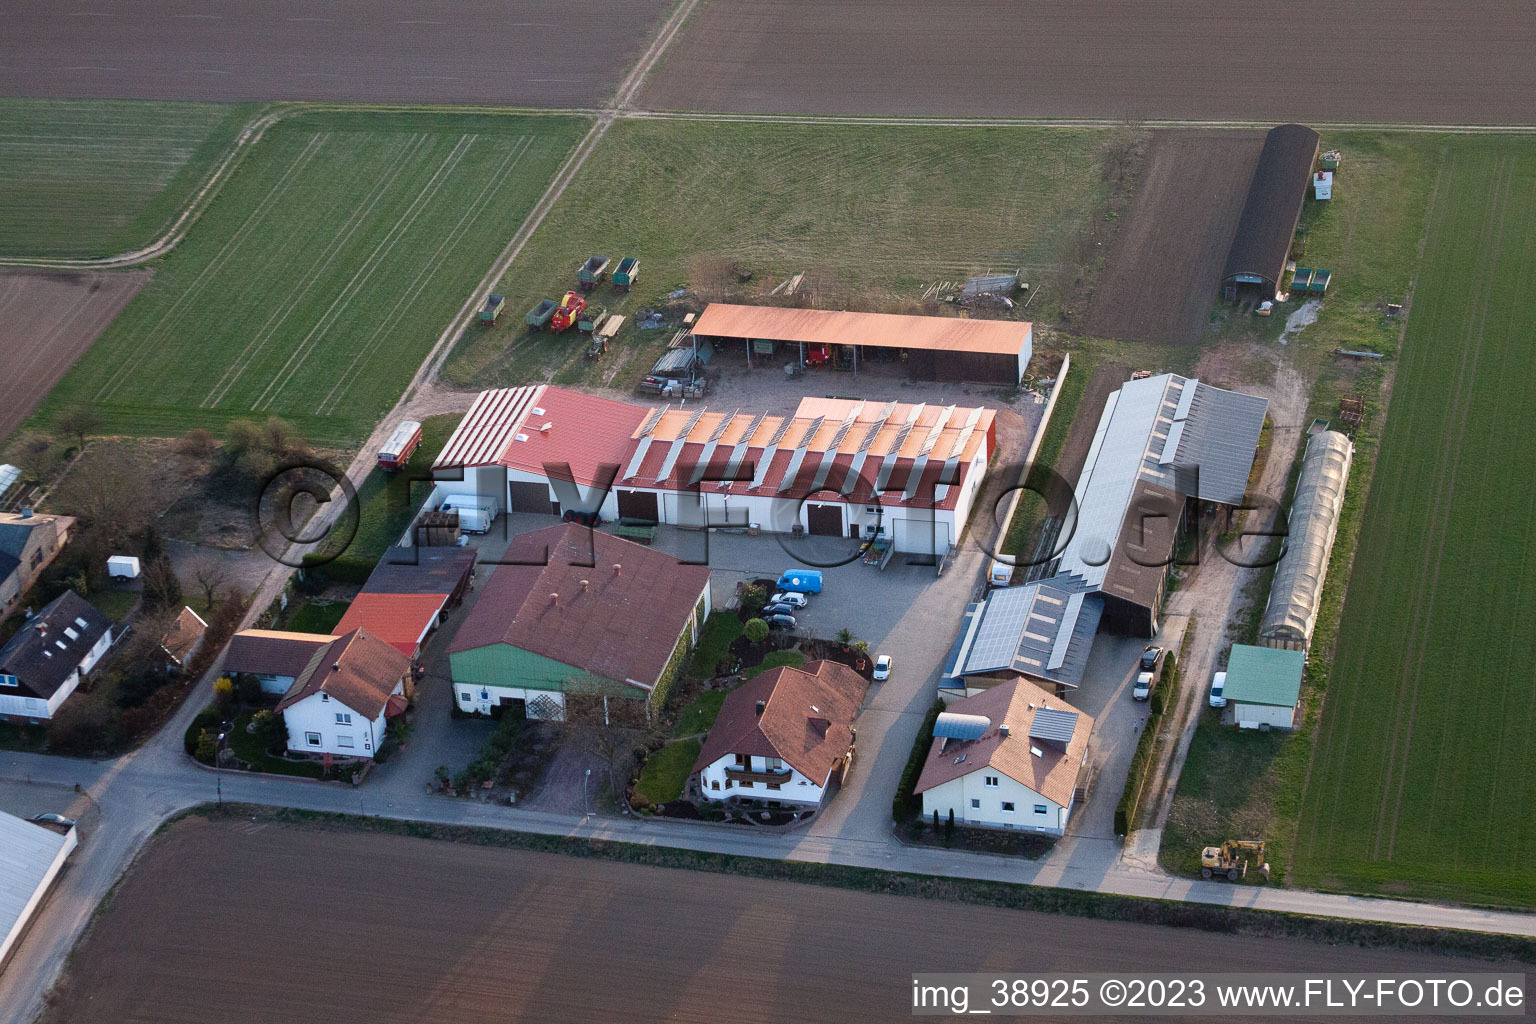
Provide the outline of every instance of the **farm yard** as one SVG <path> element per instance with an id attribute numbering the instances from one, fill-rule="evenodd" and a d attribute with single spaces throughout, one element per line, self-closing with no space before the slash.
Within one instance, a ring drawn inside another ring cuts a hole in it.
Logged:
<path id="1" fill-rule="evenodd" d="M 154 279 L 50 395 L 38 416 L 43 420 L 74 404 L 92 404 L 110 432 L 170 436 L 194 427 L 217 428 L 234 417 L 278 415 L 292 421 L 316 444 L 346 444 L 366 435 L 397 398 L 442 330 L 528 212 L 587 123 L 578 118 L 477 115 L 313 113 L 279 122 L 247 156 L 184 242 L 158 264 Z"/>
<path id="2" fill-rule="evenodd" d="M 1536 648 L 1536 540 L 1536 462 L 1531 445 L 1536 419 L 1525 392 L 1536 365 L 1529 341 L 1536 325 L 1528 299 L 1536 279 L 1536 148 L 1526 139 L 1478 139 L 1444 146 L 1409 328 L 1369 500 L 1300 816 L 1293 879 L 1297 884 L 1415 897 L 1530 906 L 1536 903 L 1530 807 L 1536 797 L 1530 652 Z"/>
<path id="3" fill-rule="evenodd" d="M 0 257 L 87 257 L 113 255 L 146 245 L 168 228 L 256 112 L 256 105 L 223 106 L 210 104 L 0 99 Z"/>
<path id="4" fill-rule="evenodd" d="M 0 364 L 6 371 L 0 382 L 0 442 L 4 441 L 34 409 L 39 401 L 122 310 L 150 277 L 149 271 L 91 272 L 63 271 L 0 271 Z"/>
<path id="5" fill-rule="evenodd" d="M 1457 0 L 1366 0 L 1345 6 L 1310 0 L 1288 5 L 1279 19 L 1272 5 L 1250 0 L 1225 4 L 1219 18 L 1197 0 L 1142 0 L 1066 5 L 1038 0 L 989 0 L 959 8 L 926 0 L 895 0 L 874 7 L 858 0 L 762 0 L 751 4 L 703 3 L 640 93 L 639 103 L 653 109 L 808 114 L 1077 118 L 1132 121 L 1158 119 L 1444 124 L 1528 124 L 1536 120 L 1536 66 L 1529 58 L 1531 35 L 1528 8 L 1519 3 L 1482 5 L 1474 19 Z"/>
<path id="6" fill-rule="evenodd" d="M 993 268 L 1022 269 L 1040 296 L 1014 317 L 1049 318 L 1071 296 L 1094 259 L 1084 248 L 1111 195 L 1107 177 L 1134 174 L 1133 138 L 1123 131 L 730 124 L 641 119 L 616 122 L 498 288 L 506 293 L 508 314 L 494 330 L 470 327 L 444 372 L 458 386 L 490 386 L 550 379 L 563 384 L 627 386 L 648 368 L 671 332 L 636 328 L 635 311 L 666 305 L 668 291 L 686 286 L 698 300 L 787 301 L 768 293 L 794 275 L 805 275 L 796 303 L 891 312 L 942 312 L 941 303 L 918 301 L 935 284 Z M 627 296 L 602 285 L 592 300 L 632 319 L 606 358 L 595 368 L 582 359 L 583 344 L 570 335 L 528 334 L 521 317 L 539 301 L 575 287 L 575 269 L 590 253 L 642 257 L 642 280 Z"/>

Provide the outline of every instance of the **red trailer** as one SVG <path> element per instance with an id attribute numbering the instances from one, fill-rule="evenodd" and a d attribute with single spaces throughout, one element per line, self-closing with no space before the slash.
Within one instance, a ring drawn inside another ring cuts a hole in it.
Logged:
<path id="1" fill-rule="evenodd" d="M 379 451 L 377 461 L 380 468 L 389 472 L 397 471 L 405 465 L 420 443 L 422 435 L 421 423 L 414 421 L 402 421 Z"/>

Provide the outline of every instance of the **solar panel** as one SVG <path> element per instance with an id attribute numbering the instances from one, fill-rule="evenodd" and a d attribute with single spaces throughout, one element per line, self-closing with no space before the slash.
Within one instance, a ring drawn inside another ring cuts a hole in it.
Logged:
<path id="1" fill-rule="evenodd" d="M 919 452 L 920 456 L 926 457 L 931 453 L 938 439 L 952 417 L 956 407 L 952 405 L 945 408 L 930 428 Z"/>
<path id="2" fill-rule="evenodd" d="M 829 450 L 836 450 L 840 445 L 856 422 L 863 409 L 863 403 L 856 405 L 840 425 L 829 445 Z"/>
<path id="3" fill-rule="evenodd" d="M 1079 717 L 1077 712 L 1050 708 L 1041 708 L 1036 710 L 1029 731 L 1029 738 L 1064 745 L 1070 743 Z"/>
<path id="4" fill-rule="evenodd" d="M 964 714 L 951 712 L 942 712 L 936 719 L 933 732 L 934 738 L 967 741 L 978 739 L 987 733 L 993 723 L 985 716 Z"/>
<path id="5" fill-rule="evenodd" d="M 636 435 L 637 438 L 642 438 L 650 435 L 665 412 L 670 409 L 670 405 L 651 409 L 643 421 Z"/>
<path id="6" fill-rule="evenodd" d="M 739 408 L 723 418 L 706 441 L 710 442 L 717 442 L 723 435 L 738 414 Z"/>
<path id="7" fill-rule="evenodd" d="M 964 670 L 967 674 L 1009 668 L 1012 664 L 1038 589 L 1035 585 L 997 590 L 989 597 L 983 610 L 980 624 L 967 657 Z"/>

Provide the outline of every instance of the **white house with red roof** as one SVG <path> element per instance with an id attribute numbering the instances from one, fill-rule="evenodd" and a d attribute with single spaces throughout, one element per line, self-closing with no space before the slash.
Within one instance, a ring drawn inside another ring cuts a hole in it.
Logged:
<path id="1" fill-rule="evenodd" d="M 624 518 L 689 526 L 745 528 L 754 524 L 767 531 L 887 539 L 899 551 L 942 555 L 958 539 L 995 448 L 994 412 L 990 409 L 829 398 L 804 398 L 792 416 L 690 407 L 649 408 L 541 385 L 481 393 L 434 465 L 437 503 L 449 495 L 473 496 L 498 510 L 560 515 L 569 510 L 595 511 L 608 520 Z"/>
<path id="2" fill-rule="evenodd" d="M 277 706 L 289 731 L 288 746 L 290 752 L 372 760 L 385 735 L 387 720 L 405 712 L 412 690 L 410 658 L 390 644 L 361 628 L 318 645 Z"/>

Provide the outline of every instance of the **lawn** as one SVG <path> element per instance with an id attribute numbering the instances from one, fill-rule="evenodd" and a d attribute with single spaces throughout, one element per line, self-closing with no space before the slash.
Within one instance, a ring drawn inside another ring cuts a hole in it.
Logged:
<path id="1" fill-rule="evenodd" d="M 1536 373 L 1536 315 L 1529 298 L 1536 283 L 1536 143 L 1522 139 L 1474 139 L 1445 145 L 1406 342 L 1381 447 L 1301 811 L 1293 879 L 1302 884 L 1384 894 L 1536 906 L 1536 822 L 1528 811 L 1536 797 L 1536 712 L 1530 699 L 1531 653 L 1536 644 L 1536 474 L 1536 410 L 1528 400 L 1528 382 Z"/>
<path id="2" fill-rule="evenodd" d="M 225 739 L 233 753 L 248 765 L 251 771 L 319 779 L 325 772 L 319 762 L 294 762 L 269 754 L 259 739 L 246 731 L 255 712 L 249 708 L 238 715 Z"/>
<path id="3" fill-rule="evenodd" d="M 154 102 L 0 99 L 0 256 L 81 257 L 112 255 L 143 247 L 166 231 L 233 145 L 241 129 L 256 115 L 258 106 Z"/>
<path id="4" fill-rule="evenodd" d="M 574 287 L 575 267 L 592 252 L 641 258 L 641 283 L 625 296 L 604 285 L 594 300 L 626 316 L 665 301 L 669 291 L 686 286 L 699 298 L 756 301 L 793 274 L 805 273 L 804 297 L 821 306 L 900 312 L 925 311 L 919 300 L 930 285 L 990 269 L 1019 268 L 1042 295 L 1022 317 L 1050 318 L 1084 261 L 1084 240 L 1109 195 L 1103 172 L 1106 155 L 1124 133 L 1101 130 L 732 124 L 637 119 L 615 123 L 500 285 L 513 315 L 493 330 L 467 332 L 445 373 L 457 385 L 491 386 L 547 379 L 566 384 L 629 383 L 649 366 L 671 332 L 627 326 L 605 360 L 589 365 L 570 335 L 528 334 L 520 319 L 537 301 Z M 742 283 L 732 264 L 753 274 Z M 930 301 L 927 312 L 950 311 Z"/>
<path id="5" fill-rule="evenodd" d="M 791 650 L 772 652 L 766 656 L 760 664 L 745 669 L 741 673 L 743 680 L 748 680 L 768 670 L 779 667 L 802 667 L 806 661 L 805 655 L 800 652 Z"/>
<path id="6" fill-rule="evenodd" d="M 44 423 L 74 404 L 91 404 L 105 417 L 107 431 L 164 436 L 196 427 L 219 428 L 231 418 L 276 415 L 291 420 L 312 443 L 339 446 L 357 442 L 398 399 L 431 346 L 537 200 L 587 122 L 579 118 L 456 114 L 313 113 L 280 122 L 253 148 L 185 241 L 159 263 L 154 278 L 53 391 L 35 418 Z"/>
<path id="7" fill-rule="evenodd" d="M 401 471 L 390 474 L 375 467 L 358 490 L 359 513 L 358 530 L 346 552 L 347 558 L 363 560 L 371 568 L 404 533 L 430 490 L 429 469 L 449 437 L 463 417 L 457 413 L 426 418 L 422 423 L 422 439 L 408 466 Z"/>
<path id="8" fill-rule="evenodd" d="M 348 609 L 350 602 L 334 600 L 324 601 L 311 599 L 307 601 L 292 614 L 284 628 L 288 631 L 326 635 L 332 634 Z"/>
<path id="9" fill-rule="evenodd" d="M 648 757 L 635 786 L 636 795 L 657 805 L 680 798 L 691 770 L 701 750 L 701 742 L 697 739 L 680 739 L 667 744 Z"/>

